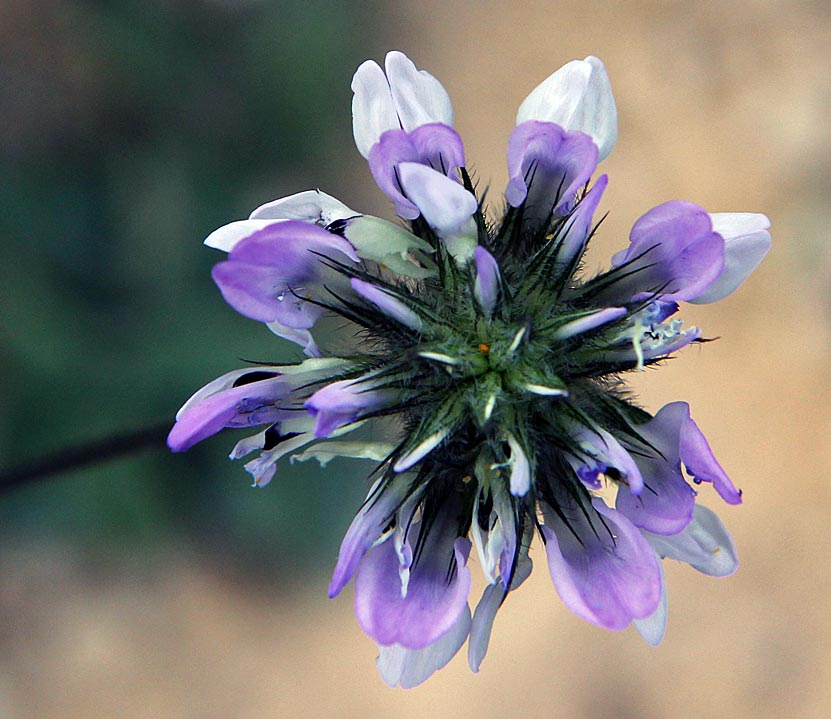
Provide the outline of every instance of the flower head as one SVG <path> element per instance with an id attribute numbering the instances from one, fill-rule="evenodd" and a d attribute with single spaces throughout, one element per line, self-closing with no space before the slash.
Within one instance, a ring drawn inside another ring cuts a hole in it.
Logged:
<path id="1" fill-rule="evenodd" d="M 580 262 L 599 221 L 594 217 L 608 178 L 592 180 L 597 164 L 609 154 L 618 133 L 615 106 L 604 65 L 596 58 L 570 62 L 538 86 L 521 105 L 508 146 L 507 210 L 496 222 L 488 219 L 467 170 L 448 95 L 437 80 L 396 51 L 386 58 L 385 71 L 370 60 L 359 67 L 353 82 L 353 127 L 356 142 L 380 188 L 389 196 L 405 226 L 355 212 L 325 193 L 313 190 L 265 204 L 245 220 L 218 229 L 205 242 L 229 254 L 212 272 L 222 294 L 235 309 L 301 346 L 309 358 L 299 364 L 238 369 L 209 384 L 183 406 L 168 442 L 178 452 L 226 427 L 258 429 L 234 447 L 232 458 L 258 453 L 246 466 L 259 487 L 271 480 L 281 456 L 326 461 L 337 455 L 375 461 L 374 483 L 344 538 L 328 592 L 333 598 L 354 577 L 356 616 L 363 629 L 380 645 L 379 670 L 389 685 L 415 686 L 451 659 L 465 641 L 474 672 L 483 660 L 498 607 L 530 575 L 533 537 L 542 544 L 556 592 L 573 613 L 600 627 L 619 630 L 633 623 L 649 644 L 661 641 L 666 621 L 666 593 L 661 559 L 672 558 L 719 577 L 737 568 L 733 542 L 714 513 L 696 504 L 696 485 L 709 482 L 727 504 L 740 504 L 741 496 L 719 464 L 685 402 L 672 402 L 653 415 L 634 404 L 626 390 L 625 374 L 660 362 L 702 336 L 675 317 L 681 302 L 716 302 L 734 291 L 760 262 L 770 247 L 767 217 L 754 214 L 711 214 L 690 202 L 669 202 L 642 215 L 608 271 L 588 277 Z M 335 314 L 355 329 L 359 342 L 338 357 L 312 331 L 318 317 Z M 471 615 L 469 558 L 474 551 L 489 584 Z"/>

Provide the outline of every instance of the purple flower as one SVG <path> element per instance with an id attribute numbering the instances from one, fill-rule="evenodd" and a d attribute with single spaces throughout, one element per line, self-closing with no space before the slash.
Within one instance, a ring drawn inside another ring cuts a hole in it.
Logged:
<path id="1" fill-rule="evenodd" d="M 595 57 L 572 61 L 546 79 L 522 102 L 509 144 L 504 216 L 489 216 L 466 168 L 462 141 L 452 128 L 452 107 L 442 85 L 400 53 L 388 53 L 384 70 L 370 60 L 360 66 L 352 82 L 355 144 L 405 225 L 358 213 L 317 189 L 272 201 L 210 235 L 205 243 L 229 254 L 212 272 L 228 304 L 302 347 L 312 357 L 297 365 L 256 367 L 228 373 L 196 393 L 181 409 L 168 442 L 178 452 L 226 428 L 255 429 L 235 443 L 232 459 L 254 455 L 244 466 L 259 487 L 271 480 L 281 460 L 350 458 L 374 461 L 374 483 L 343 539 L 329 588 L 333 598 L 354 578 L 355 611 L 361 628 L 379 647 L 378 670 L 389 686 L 414 687 L 449 662 L 467 640 L 470 669 L 480 671 L 500 607 L 530 576 L 532 542 L 543 542 L 553 586 L 567 608 L 590 623 L 617 631 L 633 624 L 646 642 L 657 645 L 665 634 L 669 606 L 662 559 L 682 561 L 703 573 L 725 577 L 738 566 L 733 542 L 715 513 L 698 505 L 696 486 L 708 482 L 728 505 L 740 504 L 741 498 L 683 401 L 669 403 L 653 415 L 634 404 L 625 384 L 628 373 L 657 364 L 702 337 L 700 328 L 685 326 L 678 316 L 683 302 L 716 302 L 737 289 L 771 247 L 767 217 L 754 214 L 712 214 L 690 202 L 670 201 L 645 213 L 633 226 L 627 247 L 613 257 L 611 269 L 592 275 L 584 270 L 584 253 L 598 226 L 597 212 L 609 178 L 591 176 L 617 140 L 616 110 L 605 66 Z M 357 339 L 352 347 L 340 338 L 342 357 L 326 356 L 311 333 L 317 319 L 326 314 Z M 469 556 L 473 546 L 487 583 L 471 615 Z"/>

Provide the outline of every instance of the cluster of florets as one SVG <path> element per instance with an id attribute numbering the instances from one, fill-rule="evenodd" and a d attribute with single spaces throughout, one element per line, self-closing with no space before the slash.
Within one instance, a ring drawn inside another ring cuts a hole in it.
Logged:
<path id="1" fill-rule="evenodd" d="M 672 201 L 647 212 L 632 228 L 628 247 L 613 256 L 610 271 L 584 278 L 580 262 L 597 225 L 594 215 L 608 179 L 591 177 L 616 140 L 616 111 L 605 67 L 594 57 L 568 63 L 537 87 L 522 104 L 508 146 L 507 210 L 499 221 L 489 224 L 465 167 L 463 143 L 452 127 L 451 101 L 438 81 L 395 51 L 386 57 L 386 72 L 369 60 L 354 74 L 353 124 L 356 144 L 407 227 L 353 211 L 321 191 L 308 191 L 263 205 L 247 219 L 218 229 L 205 242 L 229 255 L 212 273 L 228 304 L 302 347 L 309 359 L 291 366 L 257 366 L 234 371 L 205 386 L 183 406 L 168 442 L 178 452 L 227 427 L 260 429 L 234 446 L 232 459 L 258 453 L 245 467 L 260 487 L 272 480 L 280 457 L 327 461 L 337 456 L 375 461 L 373 487 L 345 536 L 328 594 L 333 597 L 355 576 L 355 612 L 363 629 L 380 645 L 379 669 L 390 685 L 415 686 L 450 660 L 469 636 L 469 665 L 476 672 L 485 654 L 497 609 L 530 573 L 532 536 L 541 535 L 555 589 L 568 607 L 585 620 L 613 630 L 633 624 L 650 644 L 662 640 L 667 615 L 661 558 L 679 559 L 708 574 L 726 576 L 737 567 L 732 541 L 713 511 L 697 505 L 692 483 L 709 482 L 728 504 L 742 501 L 683 402 L 671 403 L 652 415 L 630 402 L 621 378 L 700 339 L 700 331 L 674 318 L 681 302 L 715 302 L 732 292 L 760 262 L 770 246 L 767 218 L 753 214 L 711 214 L 691 203 Z M 321 315 L 346 319 L 360 340 L 348 353 L 334 356 L 310 332 Z M 471 577 L 467 562 L 473 543 L 488 585 L 472 616 L 468 605 Z"/>

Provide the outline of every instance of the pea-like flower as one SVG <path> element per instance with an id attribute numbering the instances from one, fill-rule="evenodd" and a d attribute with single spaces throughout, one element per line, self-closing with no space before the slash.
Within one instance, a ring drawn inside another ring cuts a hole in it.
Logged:
<path id="1" fill-rule="evenodd" d="M 714 512 L 697 504 L 697 486 L 708 482 L 728 505 L 741 503 L 741 495 L 718 462 L 685 402 L 672 402 L 653 415 L 634 403 L 625 385 L 626 373 L 659 363 L 702 336 L 675 316 L 681 302 L 715 302 L 737 289 L 771 247 L 766 216 L 746 213 L 711 214 L 691 202 L 668 202 L 642 215 L 608 271 L 592 276 L 583 271 L 583 255 L 600 222 L 594 217 L 608 180 L 591 178 L 617 139 L 616 109 L 605 67 L 596 57 L 572 61 L 542 82 L 521 105 L 508 147 L 509 178 L 502 217 L 489 218 L 468 173 L 449 98 L 441 83 L 400 53 L 389 53 L 384 69 L 370 60 L 360 66 L 353 80 L 353 126 L 356 143 L 379 186 L 394 203 L 400 224 L 361 214 L 317 189 L 273 201 L 211 234 L 205 243 L 229 254 L 212 275 L 230 306 L 302 347 L 308 358 L 299 364 L 238 369 L 210 383 L 183 406 L 167 442 L 180 452 L 224 428 L 257 428 L 234 447 L 231 458 L 257 454 L 245 467 L 260 487 L 274 478 L 280 458 L 329 460 L 337 456 L 373 461 L 373 485 L 345 535 L 328 591 L 333 598 L 354 578 L 355 613 L 362 628 L 379 646 L 378 668 L 388 684 L 414 687 L 447 663 L 467 640 L 470 667 L 477 672 L 485 655 L 498 607 L 531 574 L 534 537 L 544 549 L 553 585 L 565 605 L 585 621 L 616 631 L 633 624 L 648 643 L 658 644 L 664 636 L 667 608 L 662 559 L 676 559 L 715 577 L 731 574 L 738 565 L 733 542 Z M 329 314 L 351 329 L 352 345 L 314 333 L 316 321 Z M 469 557 L 475 552 L 488 584 L 471 614 Z"/>

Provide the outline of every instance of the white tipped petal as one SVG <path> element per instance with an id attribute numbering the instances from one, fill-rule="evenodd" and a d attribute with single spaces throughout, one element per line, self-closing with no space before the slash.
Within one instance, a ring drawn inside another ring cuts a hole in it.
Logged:
<path id="1" fill-rule="evenodd" d="M 335 198 L 319 190 L 309 190 L 286 197 L 274 200 L 258 207 L 249 215 L 249 220 L 299 220 L 316 223 L 325 226 L 337 220 L 350 218 L 359 214 L 354 211 Z"/>
<path id="2" fill-rule="evenodd" d="M 590 135 L 599 149 L 598 163 L 608 156 L 617 138 L 617 113 L 609 79 L 604 65 L 598 58 L 590 56 L 583 60 L 571 61 L 559 69 L 534 89 L 518 109 L 516 125 L 532 120 L 555 123 L 567 131 L 580 131 Z"/>
<path id="3" fill-rule="evenodd" d="M 722 299 L 736 290 L 764 259 L 771 247 L 771 237 L 768 231 L 770 223 L 766 215 L 751 213 L 717 213 L 710 215 L 713 225 L 713 230 L 721 235 L 725 240 L 725 250 L 724 267 L 720 276 L 709 286 L 705 292 L 690 301 L 696 304 L 711 303 Z"/>
<path id="4" fill-rule="evenodd" d="M 382 678 L 390 687 L 400 686 L 405 689 L 410 689 L 422 683 L 438 670 L 445 666 L 457 653 L 468 636 L 471 622 L 470 610 L 465 608 L 456 622 L 450 630 L 430 645 L 421 649 L 408 649 L 398 644 L 387 646 L 379 646 L 379 655 L 376 662 Z"/>
<path id="5" fill-rule="evenodd" d="M 261 219 L 249 220 L 251 219 L 232 222 L 217 229 L 210 233 L 204 241 L 206 246 L 226 252 L 231 252 L 238 242 L 260 230 L 273 224 L 280 220 L 268 219 Z"/>
<path id="6" fill-rule="evenodd" d="M 450 97 L 439 81 L 426 71 L 419 71 L 411 60 L 401 52 L 394 51 L 387 54 L 385 65 L 394 104 L 403 129 L 409 132 L 424 124 L 437 123 L 452 125 L 453 115 Z"/>
<path id="7" fill-rule="evenodd" d="M 388 81 L 383 71 L 377 63 L 368 59 L 359 66 L 353 77 L 352 83 L 353 97 L 352 103 L 353 123 L 353 132 L 356 145 L 361 155 L 368 159 L 370 149 L 385 131 L 399 128 L 399 123 Z"/>

